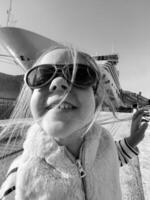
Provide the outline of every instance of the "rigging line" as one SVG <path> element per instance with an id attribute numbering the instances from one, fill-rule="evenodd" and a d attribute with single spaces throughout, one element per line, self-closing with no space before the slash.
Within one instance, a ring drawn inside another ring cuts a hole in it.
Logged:
<path id="1" fill-rule="evenodd" d="M 0 57 L 3 57 L 14 58 L 13 56 L 4 54 L 0 54 Z"/>
<path id="2" fill-rule="evenodd" d="M 0 60 L 1 63 L 12 64 L 10 65 L 14 64 L 15 66 L 16 63 L 12 61 L 2 60 Z"/>
<path id="3" fill-rule="evenodd" d="M 13 60 L 9 60 L 9 58 L 7 62 L 7 58 L 5 62 L 5 60 L 0 60 L 0 62 L 2 62 L 15 65 L 20 67 L 20 65 L 15 59 Z M 21 67 L 21 69 L 22 69 L 22 68 Z"/>
<path id="4" fill-rule="evenodd" d="M 14 57 L 10 55 L 0 54 L 0 61 L 3 62 L 1 61 L 6 62 L 11 62 L 15 64 L 17 64 L 15 61 Z"/>
<path id="5" fill-rule="evenodd" d="M 5 61 L 14 62 L 14 60 L 9 58 L 1 57 L 0 58 L 1 61 Z"/>
<path id="6" fill-rule="evenodd" d="M 15 62 L 15 59 L 19 59 L 21 57 L 17 56 L 19 57 L 15 56 L 15 57 L 11 55 L 0 54 L 0 59 L 6 59 L 11 60 Z"/>

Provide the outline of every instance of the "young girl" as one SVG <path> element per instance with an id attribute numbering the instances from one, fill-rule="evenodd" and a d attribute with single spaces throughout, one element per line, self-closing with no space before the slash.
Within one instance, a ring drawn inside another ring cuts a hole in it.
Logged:
<path id="1" fill-rule="evenodd" d="M 36 199 L 43 199 L 47 200 L 52 199 L 67 199 L 71 200 L 76 199 L 91 199 L 116 200 L 121 199 L 121 194 L 119 181 L 118 162 L 116 147 L 109 133 L 103 128 L 95 122 L 96 116 L 101 107 L 104 100 L 105 94 L 99 70 L 94 60 L 88 55 L 82 52 L 76 52 L 69 48 L 60 48 L 48 51 L 40 57 L 31 70 L 29 70 L 25 76 L 25 81 L 32 91 L 32 95 L 30 103 L 30 107 L 35 123 L 29 130 L 24 145 L 24 151 L 19 161 L 19 167 L 16 176 L 16 193 L 15 200 Z"/>

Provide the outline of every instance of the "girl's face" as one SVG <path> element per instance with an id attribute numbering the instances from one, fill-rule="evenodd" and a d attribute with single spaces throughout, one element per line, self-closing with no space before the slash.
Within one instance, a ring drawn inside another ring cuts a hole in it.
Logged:
<path id="1" fill-rule="evenodd" d="M 41 127 L 45 132 L 53 137 L 58 138 L 65 138 L 71 135 L 79 132 L 87 126 L 92 120 L 94 116 L 95 108 L 95 98 L 94 93 L 92 87 L 89 87 L 85 89 L 74 87 L 72 87 L 70 91 L 69 85 L 65 79 L 59 73 L 50 83 L 43 87 L 38 89 L 34 89 L 31 99 L 30 106 L 33 117 L 36 120 L 38 120 Z M 73 64 L 72 56 L 64 49 L 57 49 L 47 54 L 38 61 L 37 65 L 46 64 Z M 77 62 L 81 64 L 87 64 L 87 61 L 78 55 Z"/>

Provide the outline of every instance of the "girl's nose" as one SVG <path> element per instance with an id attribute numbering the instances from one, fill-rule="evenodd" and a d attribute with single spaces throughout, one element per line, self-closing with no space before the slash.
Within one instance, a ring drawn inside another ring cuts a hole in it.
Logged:
<path id="1" fill-rule="evenodd" d="M 53 92 L 56 91 L 64 91 L 68 90 L 69 86 L 66 80 L 62 77 L 57 77 L 55 78 L 54 78 L 49 87 L 49 91 Z"/>

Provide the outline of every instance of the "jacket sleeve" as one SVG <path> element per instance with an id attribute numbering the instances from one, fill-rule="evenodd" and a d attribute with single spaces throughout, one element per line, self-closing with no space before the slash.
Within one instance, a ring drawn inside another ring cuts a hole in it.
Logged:
<path id="1" fill-rule="evenodd" d="M 15 191 L 16 179 L 17 171 L 19 164 L 19 163 L 21 156 L 18 157 L 14 160 L 10 166 L 6 176 L 6 178 L 2 185 L 0 189 L 0 200 L 15 200 Z"/>
<path id="2" fill-rule="evenodd" d="M 118 153 L 118 157 L 120 164 L 120 166 L 122 166 L 128 163 L 134 156 L 138 156 L 139 152 L 138 148 L 136 147 L 134 148 L 130 146 L 127 142 L 125 138 L 124 139 L 117 141 L 115 141 L 115 142 L 117 149 Z"/>

